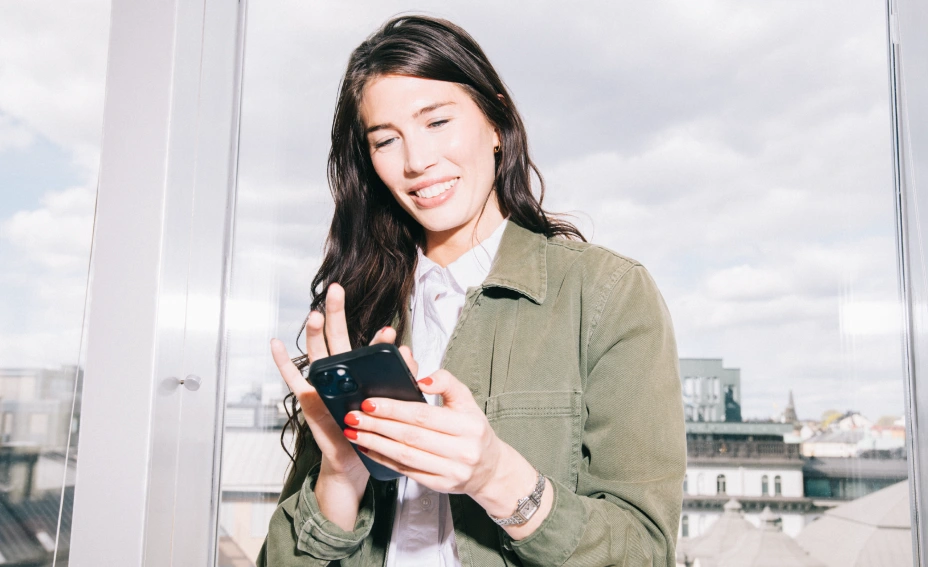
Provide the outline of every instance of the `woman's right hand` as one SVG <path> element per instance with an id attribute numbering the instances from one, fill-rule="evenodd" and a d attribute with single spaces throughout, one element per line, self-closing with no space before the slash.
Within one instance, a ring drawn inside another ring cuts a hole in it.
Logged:
<path id="1" fill-rule="evenodd" d="M 320 494 L 320 488 L 327 492 L 331 486 L 333 493 L 353 492 L 359 503 L 369 478 L 368 471 L 343 433 L 340 424 L 336 423 L 315 389 L 303 376 L 300 371 L 293 363 L 283 343 L 277 339 L 271 339 L 271 349 L 274 361 L 288 386 L 295 395 L 314 440 L 322 452 L 322 459 L 316 491 L 323 513 L 338 523 L 342 523 L 328 515 L 324 501 L 329 499 Z M 306 323 L 306 352 L 310 362 L 333 355 L 340 354 L 351 350 L 345 315 L 345 298 L 344 289 L 334 282 L 328 289 L 325 305 L 326 316 L 316 311 L 311 312 Z M 376 333 L 370 344 L 395 343 L 396 331 L 390 327 L 385 327 Z M 414 376 L 417 366 L 408 347 L 401 345 L 400 351 Z"/>

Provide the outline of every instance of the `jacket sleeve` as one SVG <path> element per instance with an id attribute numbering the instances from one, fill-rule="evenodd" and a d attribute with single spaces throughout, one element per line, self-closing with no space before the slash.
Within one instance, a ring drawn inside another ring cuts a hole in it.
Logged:
<path id="1" fill-rule="evenodd" d="M 677 353 L 669 312 L 651 277 L 643 267 L 636 264 L 602 276 L 606 282 L 599 288 L 605 298 L 597 307 L 587 338 L 587 374 L 583 397 L 587 415 L 583 430 L 583 458 L 580 463 L 577 491 L 553 480 L 554 506 L 539 528 L 526 538 L 508 543 L 526 566 L 556 565 L 575 566 L 609 565 L 674 567 L 674 549 L 682 503 L 682 485 L 686 464 L 685 432 Z"/>
<path id="2" fill-rule="evenodd" d="M 370 534 L 374 518 L 374 493 L 370 480 L 361 501 L 357 519 L 353 531 L 344 530 L 323 516 L 314 492 L 322 455 L 310 438 L 309 445 L 290 473 L 282 491 L 278 506 L 271 518 L 268 529 L 268 534 L 256 560 L 257 567 L 325 567 L 332 561 L 344 559 L 360 552 L 362 542 Z"/>

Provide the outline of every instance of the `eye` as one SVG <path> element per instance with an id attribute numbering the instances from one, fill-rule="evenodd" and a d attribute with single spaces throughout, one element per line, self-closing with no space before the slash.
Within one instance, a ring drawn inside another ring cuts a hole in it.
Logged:
<path id="1" fill-rule="evenodd" d="M 389 139 L 382 140 L 373 144 L 374 148 L 376 149 L 380 149 L 385 147 L 391 144 L 396 138 L 387 138 Z"/>
<path id="2" fill-rule="evenodd" d="M 443 119 L 441 120 L 437 120 L 428 124 L 429 128 L 436 128 L 442 126 L 446 124 L 451 120 L 447 119 Z"/>

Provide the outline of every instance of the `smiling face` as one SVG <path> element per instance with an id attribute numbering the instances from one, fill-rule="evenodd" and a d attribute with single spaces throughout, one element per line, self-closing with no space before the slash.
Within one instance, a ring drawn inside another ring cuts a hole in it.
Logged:
<path id="1" fill-rule="evenodd" d="M 500 143 L 498 133 L 466 91 L 457 84 L 407 76 L 388 75 L 371 80 L 364 89 L 360 108 L 374 169 L 398 202 L 426 231 L 427 239 L 432 240 L 435 235 L 472 231 L 486 202 L 487 208 L 484 214 L 490 222 L 500 218 L 497 202 L 491 195 L 495 178 L 494 147 Z"/>

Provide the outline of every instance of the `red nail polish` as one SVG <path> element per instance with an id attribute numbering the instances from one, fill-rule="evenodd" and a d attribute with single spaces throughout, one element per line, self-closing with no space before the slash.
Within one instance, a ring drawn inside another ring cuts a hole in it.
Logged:
<path id="1" fill-rule="evenodd" d="M 427 377 L 418 381 L 419 384 L 422 384 L 427 386 L 432 384 L 433 382 L 432 378 L 431 377 Z"/>
<path id="2" fill-rule="evenodd" d="M 373 413 L 376 409 L 376 405 L 369 400 L 364 400 L 361 405 L 361 409 L 365 412 L 369 413 Z"/>
<path id="3" fill-rule="evenodd" d="M 382 332 L 386 332 L 386 331 L 391 329 L 392 327 L 388 325 L 389 326 L 382 327 L 384 328 L 380 331 Z"/>
<path id="4" fill-rule="evenodd" d="M 344 420 L 345 424 L 351 426 L 355 426 L 359 425 L 360 421 L 356 415 L 350 413 L 345 416 Z"/>
<path id="5" fill-rule="evenodd" d="M 354 429 L 350 428 L 346 428 L 343 432 L 346 437 L 352 440 L 357 440 L 358 436 L 358 431 Z"/>
<path id="6" fill-rule="evenodd" d="M 367 454 L 369 450 L 366 448 L 361 446 L 357 446 L 358 450 L 365 454 Z"/>

